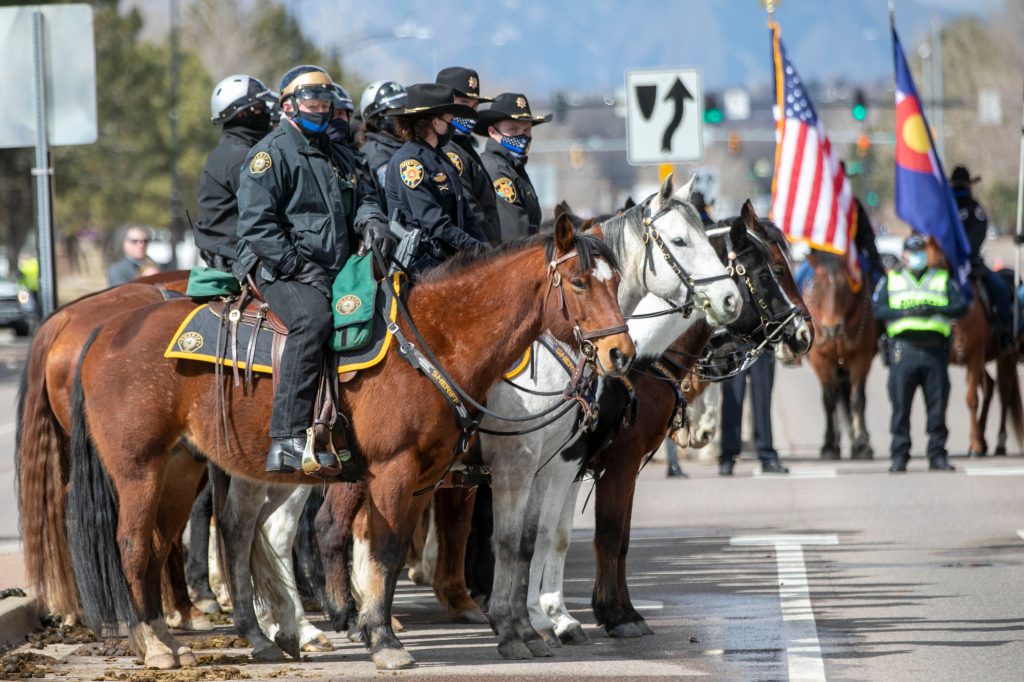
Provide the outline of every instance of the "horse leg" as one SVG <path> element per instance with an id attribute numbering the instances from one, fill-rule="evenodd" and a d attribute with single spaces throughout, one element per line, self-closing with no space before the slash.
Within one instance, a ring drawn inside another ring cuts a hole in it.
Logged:
<path id="1" fill-rule="evenodd" d="M 478 605 L 469 595 L 464 573 L 467 542 L 470 531 L 476 492 L 476 488 L 442 488 L 435 493 L 433 501 L 434 524 L 437 538 L 437 562 L 434 573 L 433 588 L 438 601 L 447 608 L 449 618 L 454 622 L 484 624 L 488 622 Z"/>
<path id="2" fill-rule="evenodd" d="M 548 555 L 549 561 L 545 564 L 541 587 L 541 604 L 548 616 L 555 624 L 555 632 L 561 642 L 569 644 L 591 644 L 590 640 L 580 623 L 569 612 L 564 600 L 564 572 L 566 559 L 571 540 L 571 533 L 576 504 L 581 482 L 573 482 L 567 495 L 557 522 L 553 551 Z"/>
<path id="3" fill-rule="evenodd" d="M 634 482 L 617 456 L 611 457 L 605 473 L 596 481 L 594 546 L 596 557 L 596 572 L 591 605 L 597 621 L 611 637 L 637 637 L 641 635 L 622 606 L 619 596 L 620 582 L 618 578 L 621 546 L 624 538 L 624 528 L 628 530 L 628 520 Z M 623 454 L 624 447 L 617 454 Z"/>
<path id="4" fill-rule="evenodd" d="M 824 460 L 836 460 L 840 458 L 836 411 L 838 398 L 838 387 L 835 381 L 822 385 L 822 395 L 826 426 L 823 445 L 820 451 L 820 458 Z"/>
<path id="5" fill-rule="evenodd" d="M 233 478 L 230 483 L 227 498 L 218 518 L 219 537 L 225 548 L 226 569 L 233 608 L 233 616 L 236 632 L 250 643 L 253 660 L 264 662 L 285 660 L 283 651 L 263 633 L 259 625 L 254 603 L 254 592 L 250 562 L 260 514 L 266 500 L 268 485 L 255 483 L 239 478 Z"/>
<path id="6" fill-rule="evenodd" d="M 866 376 L 860 376 L 854 384 L 851 400 L 852 420 L 852 434 L 853 438 L 852 457 L 856 459 L 872 460 L 874 453 L 870 443 L 870 438 L 866 424 Z"/>
<path id="7" fill-rule="evenodd" d="M 415 660 L 404 648 L 392 629 L 392 607 L 394 592 L 411 540 L 412 531 L 427 501 L 424 496 L 415 497 L 411 494 L 419 482 L 419 467 L 414 451 L 404 451 L 383 464 L 368 483 L 367 511 L 370 543 L 369 552 L 370 574 L 360 611 L 359 624 L 377 670 L 394 670 L 415 666 Z"/>
<path id="8" fill-rule="evenodd" d="M 423 586 L 431 584 L 433 580 L 428 580 L 425 575 L 423 562 L 425 547 L 427 542 L 430 526 L 433 522 L 433 505 L 428 505 L 423 516 L 418 521 L 414 530 L 409 554 L 406 561 L 408 566 L 408 577 L 414 584 Z"/>
<path id="9" fill-rule="evenodd" d="M 967 381 L 966 400 L 970 421 L 970 443 L 969 456 L 976 457 L 984 456 L 987 452 L 987 446 L 979 422 L 979 396 L 981 380 L 981 373 L 985 371 L 983 358 L 971 357 L 967 365 Z"/>
<path id="10" fill-rule="evenodd" d="M 987 370 L 983 368 L 981 379 L 982 401 L 979 417 L 980 429 L 983 434 L 986 432 L 988 415 L 995 392 L 995 382 Z M 996 454 L 998 454 L 1001 445 L 1005 455 L 1005 441 L 1001 442 L 997 440 Z"/>
<path id="11" fill-rule="evenodd" d="M 323 561 L 325 580 L 325 609 L 333 629 L 338 632 L 346 631 L 356 611 L 356 606 L 350 583 L 349 568 L 353 521 L 365 498 L 365 485 L 340 483 L 329 486 L 324 502 L 316 517 L 315 524 L 316 539 Z"/>
<path id="12" fill-rule="evenodd" d="M 187 585 L 195 601 L 195 606 L 201 611 L 208 614 L 215 614 L 221 611 L 215 595 L 210 586 L 208 552 L 210 537 L 210 523 L 212 515 L 212 484 L 209 478 L 193 504 L 189 522 L 190 532 L 189 550 L 185 569 Z"/>
<path id="13" fill-rule="evenodd" d="M 193 604 L 188 592 L 185 570 L 185 555 L 180 536 L 172 545 L 168 554 L 163 576 L 162 587 L 165 603 L 165 622 L 169 627 L 188 631 L 210 631 L 215 627 L 206 614 Z"/>
<path id="14" fill-rule="evenodd" d="M 467 541 L 467 557 L 465 570 L 467 585 L 474 600 L 485 609 L 488 602 L 493 579 L 494 557 L 491 545 L 491 538 L 493 531 L 493 509 L 491 487 L 488 482 L 477 487 L 476 499 L 474 504 L 470 535 Z"/>
<path id="15" fill-rule="evenodd" d="M 554 620 L 543 606 L 541 586 L 550 556 L 554 551 L 556 529 L 565 497 L 563 488 L 571 486 L 573 473 L 570 473 L 567 483 L 560 469 L 567 468 L 574 473 L 578 468 L 578 464 L 564 461 L 557 454 L 537 473 L 534 483 L 535 489 L 545 491 L 539 497 L 540 506 L 528 576 L 527 608 L 532 628 L 543 637 L 550 647 L 558 647 L 562 645 L 556 633 Z"/>
<path id="16" fill-rule="evenodd" d="M 513 566 L 510 598 L 512 607 L 513 626 L 519 638 L 526 646 L 534 657 L 545 657 L 553 655 L 544 638 L 532 625 L 529 601 L 531 564 L 534 556 L 540 516 L 545 496 L 549 489 L 550 479 L 544 476 L 538 475 L 533 480 L 523 519 L 522 531 Z"/>

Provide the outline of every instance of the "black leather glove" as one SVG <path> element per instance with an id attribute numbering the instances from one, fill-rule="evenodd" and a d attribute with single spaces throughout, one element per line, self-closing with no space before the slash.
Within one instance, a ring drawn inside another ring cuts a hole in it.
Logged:
<path id="1" fill-rule="evenodd" d="M 371 245 L 380 252 L 385 261 L 389 260 L 398 244 L 398 240 L 395 235 L 391 232 L 387 222 L 376 217 L 371 217 L 364 222 L 363 230 L 364 236 L 364 241 Z"/>
<path id="2" fill-rule="evenodd" d="M 329 276 L 325 269 L 318 264 L 306 261 L 301 266 L 292 278 L 295 281 L 310 285 L 322 293 L 329 299 L 331 298 L 331 284 Z"/>

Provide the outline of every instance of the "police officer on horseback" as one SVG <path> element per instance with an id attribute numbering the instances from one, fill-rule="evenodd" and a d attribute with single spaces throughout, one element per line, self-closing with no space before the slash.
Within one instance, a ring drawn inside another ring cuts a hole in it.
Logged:
<path id="1" fill-rule="evenodd" d="M 402 140 L 397 136 L 394 125 L 394 121 L 389 115 L 401 110 L 406 104 L 406 89 L 395 81 L 376 81 L 365 88 L 360 101 L 360 112 L 364 128 L 365 140 L 361 149 L 376 185 L 383 206 L 386 206 L 385 177 L 388 162 L 402 144 Z"/>
<path id="2" fill-rule="evenodd" d="M 272 93 L 259 79 L 246 75 L 233 75 L 222 80 L 215 86 L 211 98 L 212 123 L 222 126 L 222 137 L 207 159 L 199 180 L 197 199 L 200 220 L 194 227 L 194 240 L 200 253 L 209 266 L 229 271 L 236 257 L 238 209 L 236 195 L 239 186 L 240 172 L 251 148 L 271 130 Z"/>
<path id="3" fill-rule="evenodd" d="M 490 245 L 498 245 L 501 240 L 495 194 L 490 177 L 484 167 L 481 157 L 476 148 L 476 141 L 471 132 L 476 123 L 476 118 L 454 117 L 450 123 L 454 129 L 451 141 L 443 148 L 446 154 L 455 166 L 463 189 L 463 196 L 469 209 L 483 229 Z M 491 102 L 490 98 L 482 97 L 479 93 L 479 76 L 475 70 L 462 67 L 448 67 L 440 71 L 435 78 L 436 83 L 449 86 L 453 89 L 456 103 L 468 106 L 476 110 L 479 104 Z"/>
<path id="4" fill-rule="evenodd" d="M 243 167 L 238 194 L 238 218 L 239 256 L 234 269 L 240 281 L 252 274 L 263 298 L 286 325 L 290 333 L 282 355 L 270 426 L 272 443 L 267 456 L 266 472 L 289 473 L 299 469 L 306 439 L 304 434 L 312 419 L 324 348 L 332 329 L 331 284 L 355 247 L 355 227 L 385 222 L 376 205 L 356 206 L 356 193 L 326 133 L 332 119 L 336 90 L 330 77 L 321 67 L 305 65 L 292 68 L 282 79 L 280 97 L 283 117 L 279 127 L 254 146 Z"/>
<path id="5" fill-rule="evenodd" d="M 955 469 L 948 461 L 946 442 L 948 434 L 945 417 L 950 388 L 948 373 L 951 328 L 954 320 L 964 314 L 966 307 L 958 286 L 947 270 L 929 267 L 925 238 L 915 234 L 905 239 L 903 253 L 904 268 L 890 271 L 877 287 L 873 296 L 873 311 L 876 319 L 884 323 L 889 341 L 889 394 L 893 410 L 891 421 L 890 472 L 905 472 L 910 455 L 910 413 L 913 396 L 918 386 L 922 387 L 926 401 L 929 469 L 935 471 L 951 471 Z"/>
<path id="6" fill-rule="evenodd" d="M 973 196 L 971 187 L 982 178 L 971 176 L 969 170 L 963 165 L 955 167 L 950 178 L 950 184 L 957 202 L 960 219 L 964 227 L 971 251 L 971 274 L 974 279 L 982 284 L 991 304 L 986 311 L 987 316 L 996 328 L 996 336 L 1000 353 L 1010 352 L 1016 348 L 1012 319 L 1011 294 L 1003 280 L 984 263 L 981 251 L 988 232 L 988 221 L 984 210 Z M 991 315 L 991 307 L 995 308 L 995 316 Z"/>
<path id="7" fill-rule="evenodd" d="M 532 139 L 532 127 L 552 120 L 552 115 L 533 116 L 526 96 L 519 93 L 504 93 L 497 96 L 487 110 L 481 111 L 474 132 L 488 139 L 482 156 L 483 164 L 491 179 L 498 209 L 502 242 L 540 231 L 542 212 L 536 192 L 525 168 Z"/>
<path id="8" fill-rule="evenodd" d="M 394 115 L 396 131 L 405 142 L 388 164 L 386 179 L 388 207 L 397 221 L 410 231 L 418 231 L 418 248 L 407 263 L 415 271 L 442 262 L 450 256 L 467 248 L 486 245 L 486 235 L 465 202 L 457 168 L 443 150 L 452 137 L 452 118 L 472 119 L 475 114 L 473 108 L 455 103 L 453 90 L 449 86 L 431 83 L 413 85 L 408 88 L 406 108 Z"/>

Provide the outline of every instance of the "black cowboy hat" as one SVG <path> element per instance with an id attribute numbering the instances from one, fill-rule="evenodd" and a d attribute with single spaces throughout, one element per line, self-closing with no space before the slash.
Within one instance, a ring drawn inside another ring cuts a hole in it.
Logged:
<path id="1" fill-rule="evenodd" d="M 494 101 L 490 98 L 484 97 L 479 94 L 479 79 L 477 71 L 463 67 L 448 67 L 438 72 L 435 82 L 452 88 L 455 95 L 470 98 L 482 103 Z"/>
<path id="2" fill-rule="evenodd" d="M 974 177 L 972 178 L 969 171 L 966 166 L 962 165 L 955 167 L 950 177 L 950 182 L 955 186 L 968 186 L 981 180 L 980 176 Z"/>
<path id="3" fill-rule="evenodd" d="M 533 116 L 526 96 L 519 93 L 502 93 L 493 99 L 492 103 L 488 109 L 481 111 L 475 112 L 474 116 L 478 121 L 472 132 L 479 135 L 488 136 L 488 127 L 503 120 L 528 121 L 536 125 L 548 122 L 552 119 L 552 115 L 540 116 Z"/>
<path id="4" fill-rule="evenodd" d="M 469 106 L 454 103 L 454 91 L 450 86 L 433 83 L 422 83 L 409 86 L 406 90 L 406 102 L 404 108 L 387 115 L 392 116 L 439 116 L 448 112 L 458 117 L 471 118 L 476 118 L 476 111 Z"/>

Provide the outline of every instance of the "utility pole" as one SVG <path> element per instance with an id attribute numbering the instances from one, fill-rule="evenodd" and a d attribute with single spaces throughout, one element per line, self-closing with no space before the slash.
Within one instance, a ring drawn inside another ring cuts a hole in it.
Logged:
<path id="1" fill-rule="evenodd" d="M 934 127 L 936 148 L 937 155 L 940 159 L 944 159 L 944 95 L 942 53 L 942 30 L 938 18 L 933 17 L 931 26 L 932 46 L 932 79 L 933 83 L 932 96 L 934 101 L 932 122 Z"/>
<path id="2" fill-rule="evenodd" d="M 177 267 L 176 247 L 184 239 L 184 231 L 181 216 L 181 188 L 178 164 L 179 160 L 179 132 L 178 93 L 180 66 L 179 33 L 180 15 L 180 0 L 170 0 L 170 33 L 169 37 L 170 57 L 169 92 L 170 155 L 170 227 L 172 254 L 172 267 Z"/>

